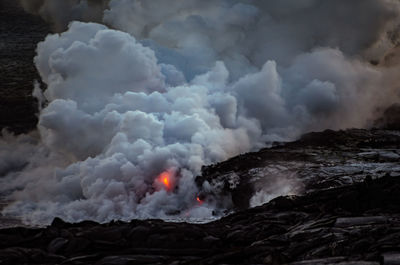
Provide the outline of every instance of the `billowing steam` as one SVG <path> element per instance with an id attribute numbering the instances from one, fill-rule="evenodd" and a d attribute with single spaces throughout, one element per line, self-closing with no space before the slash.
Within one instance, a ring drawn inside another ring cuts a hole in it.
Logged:
<path id="1" fill-rule="evenodd" d="M 38 47 L 35 63 L 43 81 L 48 86 L 43 95 L 49 104 L 40 111 L 38 130 L 41 138 L 34 135 L 15 136 L 5 135 L 0 143 L 0 192 L 15 201 L 3 213 L 19 215 L 28 223 L 44 224 L 56 215 L 70 221 L 89 219 L 104 221 L 119 219 L 182 216 L 205 218 L 212 214 L 214 206 L 198 201 L 194 178 L 205 164 L 211 164 L 266 145 L 269 141 L 291 139 L 306 131 L 367 126 L 378 110 L 398 101 L 398 64 L 385 65 L 385 55 L 396 50 L 395 43 L 387 32 L 395 30 L 398 17 L 398 2 L 378 0 L 332 1 L 305 0 L 299 1 L 179 0 L 45 1 L 22 1 L 26 8 L 43 16 L 61 28 L 70 20 L 103 21 L 104 25 L 94 23 L 72 22 L 65 32 L 48 36 Z M 368 60 L 382 60 L 376 67 Z"/>

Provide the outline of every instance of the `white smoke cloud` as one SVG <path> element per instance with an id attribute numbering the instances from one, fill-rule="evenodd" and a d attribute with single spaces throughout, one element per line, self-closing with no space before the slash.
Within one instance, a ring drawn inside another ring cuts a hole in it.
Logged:
<path id="1" fill-rule="evenodd" d="M 36 176 L 35 181 L 24 171 L 11 179 L 12 184 L 3 187 L 16 187 L 23 183 L 28 183 L 23 190 L 14 192 L 13 197 L 21 202 L 9 208 L 10 212 L 32 212 L 27 221 L 46 222 L 55 215 L 71 220 L 93 219 L 103 221 L 113 219 L 162 216 L 169 212 L 175 212 L 190 208 L 195 201 L 196 189 L 193 180 L 195 174 L 199 174 L 202 165 L 220 161 L 239 153 L 249 150 L 257 139 L 250 139 L 246 128 L 236 125 L 236 116 L 233 117 L 231 129 L 223 127 L 212 105 L 216 105 L 221 113 L 230 113 L 230 103 L 234 98 L 221 90 L 225 84 L 226 68 L 222 70 L 221 87 L 215 86 L 212 90 L 205 86 L 220 74 L 219 68 L 225 68 L 221 62 L 217 64 L 215 71 L 199 77 L 194 83 L 174 87 L 167 84 L 152 50 L 144 47 L 128 34 L 108 29 L 98 24 L 88 24 L 75 22 L 64 34 L 50 36 L 38 46 L 38 55 L 35 62 L 43 80 L 48 86 L 44 94 L 50 104 L 40 113 L 39 128 L 43 142 L 51 153 L 61 154 L 70 166 Z M 180 188 L 171 194 L 154 186 L 156 177 L 165 169 L 180 170 L 176 174 L 176 186 Z M 52 165 L 47 161 L 42 163 Z"/>
<path id="2" fill-rule="evenodd" d="M 47 88 L 43 95 L 49 104 L 40 111 L 38 130 L 41 138 L 5 136 L 0 142 L 0 165 L 0 192 L 15 201 L 4 210 L 5 214 L 21 215 L 26 223 L 45 224 L 56 215 L 70 221 L 88 219 L 103 220 L 179 216 L 202 217 L 212 214 L 213 205 L 198 205 L 196 201 L 197 189 L 193 178 L 201 172 L 201 166 L 224 160 L 235 155 L 262 147 L 269 141 L 291 139 L 306 131 L 365 126 L 376 110 L 398 100 L 396 94 L 397 67 L 374 67 L 364 60 L 363 52 L 381 38 L 385 27 L 393 19 L 392 3 L 375 0 L 330 2 L 310 1 L 267 3 L 248 1 L 160 1 L 134 1 L 112 0 L 104 14 L 104 22 L 113 28 L 94 23 L 72 22 L 65 32 L 48 36 L 38 47 L 35 64 Z M 346 6 L 355 13 L 362 6 L 362 15 L 350 17 L 340 11 Z M 168 170 L 170 188 L 165 188 L 158 176 Z M 350 21 L 348 28 L 330 30 L 333 25 L 341 25 L 342 20 Z M 70 1 L 71 6 L 88 3 Z M 50 2 L 40 1 L 40 7 Z M 325 14 L 332 11 L 330 18 Z M 361 29 L 368 24 L 368 30 Z"/>
<path id="3" fill-rule="evenodd" d="M 255 72 L 269 60 L 274 60 L 280 65 L 288 66 L 299 53 L 312 51 L 315 47 L 327 47 L 338 48 L 347 55 L 360 55 L 380 39 L 390 23 L 397 20 L 398 2 L 378 0 L 335 1 L 307 0 L 294 1 L 286 0 L 277 2 L 244 0 L 205 1 L 187 0 L 164 1 L 160 0 L 145 1 L 113 0 L 109 2 L 109 9 L 105 10 L 104 22 L 113 27 L 130 33 L 139 39 L 147 39 L 159 54 L 160 61 L 176 65 L 191 78 L 197 73 L 206 71 L 214 65 L 215 59 L 224 61 L 233 79 L 237 79 L 247 73 Z M 162 45 L 161 51 L 156 47 Z"/>

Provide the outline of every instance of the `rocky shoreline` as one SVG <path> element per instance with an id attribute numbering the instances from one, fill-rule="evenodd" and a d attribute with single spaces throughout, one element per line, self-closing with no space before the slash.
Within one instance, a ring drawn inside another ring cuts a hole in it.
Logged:
<path id="1" fill-rule="evenodd" d="M 220 180 L 227 183 L 219 190 L 220 194 L 203 194 L 205 200 L 217 200 L 224 196 L 232 196 L 236 212 L 219 220 L 204 224 L 175 223 L 158 220 L 133 220 L 128 223 L 119 221 L 103 224 L 87 221 L 71 224 L 56 218 L 51 225 L 45 228 L 14 227 L 0 230 L 0 264 L 290 264 L 372 264 L 400 264 L 400 177 L 400 165 L 396 155 L 400 155 L 400 135 L 399 131 L 354 129 L 340 132 L 328 131 L 309 134 L 294 143 L 281 144 L 252 153 L 245 154 L 222 163 L 204 168 L 203 175 L 197 181 L 211 180 L 218 176 L 229 176 L 228 172 L 234 173 L 240 178 L 233 189 L 229 178 Z M 271 172 L 257 170 L 262 164 L 263 169 L 280 166 L 273 174 L 264 174 L 264 183 L 267 188 L 270 177 L 289 170 L 296 171 L 304 189 L 299 195 L 281 196 L 259 207 L 247 208 L 260 178 L 259 172 Z"/>
<path id="2" fill-rule="evenodd" d="M 210 200 L 221 201 L 226 197 L 231 197 L 235 210 L 248 208 L 254 200 L 255 193 L 278 196 L 285 194 L 302 194 L 315 191 L 359 183 L 368 178 L 374 179 L 385 176 L 400 177 L 400 132 L 396 130 L 373 129 L 369 130 L 361 129 L 350 129 L 342 131 L 327 130 L 323 132 L 310 133 L 305 135 L 295 142 L 287 143 L 274 143 L 271 148 L 265 148 L 255 152 L 241 155 L 215 165 L 203 168 L 202 176 L 197 177 L 196 181 L 199 187 L 203 187 L 206 181 L 211 187 L 201 193 Z"/>
<path id="3" fill-rule="evenodd" d="M 106 224 L 100 224 L 88 221 L 74 224 L 66 223 L 56 218 L 51 225 L 43 229 L 13 228 L 0 230 L 0 264 L 344 264 L 398 264 L 400 260 L 400 198 L 398 194 L 400 187 L 400 178 L 386 176 L 375 180 L 367 179 L 363 182 L 347 186 L 318 191 L 302 196 L 279 197 L 262 206 L 238 212 L 214 222 L 206 224 L 170 223 L 159 220 L 133 220 L 129 223 L 116 221 Z"/>

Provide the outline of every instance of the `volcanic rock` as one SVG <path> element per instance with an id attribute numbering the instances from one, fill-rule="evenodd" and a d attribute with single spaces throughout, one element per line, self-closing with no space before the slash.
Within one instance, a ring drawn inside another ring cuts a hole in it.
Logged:
<path id="1" fill-rule="evenodd" d="M 380 129 L 369 130 L 355 129 L 351 129 L 337 132 L 331 130 L 306 134 L 297 141 L 289 143 L 281 143 L 269 148 L 263 149 L 257 152 L 241 155 L 215 165 L 203 167 L 202 174 L 195 180 L 201 190 L 202 196 L 208 200 L 218 202 L 232 199 L 232 209 L 246 209 L 250 206 L 258 205 L 280 195 L 297 194 L 358 183 L 371 178 L 379 178 L 385 176 L 400 176 L 400 132 Z M 348 193 L 340 195 L 337 199 L 347 201 L 350 207 L 356 208 L 354 194 Z M 282 198 L 277 202 L 284 207 L 290 207 L 292 202 Z M 263 200 L 256 202 L 257 195 L 270 194 Z"/>
<path id="2" fill-rule="evenodd" d="M 344 265 L 365 264 L 399 264 L 400 256 L 400 191 L 399 162 L 380 154 L 389 152 L 399 154 L 400 133 L 396 131 L 378 130 L 349 130 L 336 132 L 330 131 L 308 134 L 296 142 L 284 144 L 240 156 L 214 166 L 205 167 L 199 180 L 212 182 L 213 176 L 221 181 L 220 194 L 203 192 L 204 198 L 209 200 L 229 195 L 242 203 L 242 207 L 251 200 L 251 192 L 240 198 L 238 190 L 256 190 L 258 181 L 267 185 L 273 176 L 289 171 L 294 172 L 298 183 L 303 184 L 303 191 L 296 195 L 280 196 L 261 206 L 241 209 L 236 205 L 236 212 L 213 222 L 204 224 L 170 223 L 159 220 L 133 220 L 128 223 L 119 221 L 103 224 L 87 221 L 70 225 L 57 217 L 50 226 L 43 228 L 18 227 L 0 230 L 0 264 L 298 264 L 340 264 Z"/>

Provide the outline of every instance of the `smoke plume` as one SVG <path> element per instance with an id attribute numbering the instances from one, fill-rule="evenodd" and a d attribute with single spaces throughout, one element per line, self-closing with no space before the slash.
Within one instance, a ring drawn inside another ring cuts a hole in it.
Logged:
<path id="1" fill-rule="evenodd" d="M 40 112 L 38 128 L 39 135 L 32 134 L 15 137 L 6 133 L 1 140 L 0 191 L 15 202 L 2 211 L 6 214 L 22 216 L 26 223 L 45 224 L 56 215 L 70 221 L 89 219 L 107 221 L 114 219 L 183 217 L 204 218 L 212 215 L 214 205 L 196 204 L 197 188 L 193 180 L 201 171 L 202 166 L 224 160 L 235 155 L 257 149 L 272 141 L 293 139 L 306 131 L 367 126 L 378 110 L 398 101 L 398 63 L 387 63 L 386 55 L 397 51 L 392 32 L 396 30 L 398 17 L 398 2 L 378 0 L 330 1 L 314 0 L 267 2 L 244 0 L 205 1 L 185 0 L 165 1 L 161 0 L 61 1 L 20 1 L 27 10 L 39 14 L 62 30 L 68 24 L 66 31 L 49 36 L 38 45 L 35 63 L 43 82 L 48 86 L 42 95 L 48 103 Z M 99 23 L 76 22 L 72 20 L 103 22 Z M 42 96 L 36 88 L 35 95 Z M 373 65 L 370 60 L 379 61 Z"/>

